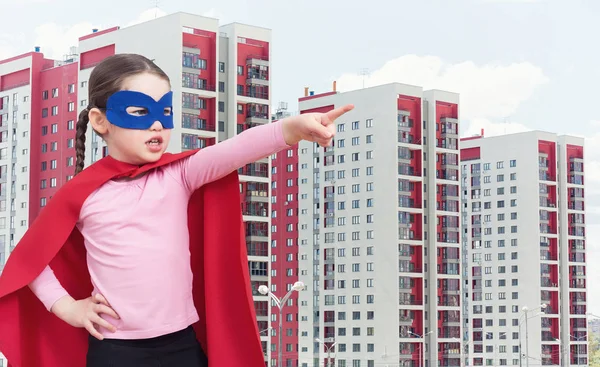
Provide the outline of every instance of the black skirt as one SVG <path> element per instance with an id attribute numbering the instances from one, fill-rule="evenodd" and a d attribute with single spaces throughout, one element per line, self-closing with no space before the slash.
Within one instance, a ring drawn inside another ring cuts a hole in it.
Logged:
<path id="1" fill-rule="evenodd" d="M 208 367 L 207 358 L 198 341 L 192 326 L 183 330 L 155 338 L 130 340 L 118 339 L 105 339 L 101 341 L 90 335 L 86 367 Z"/>

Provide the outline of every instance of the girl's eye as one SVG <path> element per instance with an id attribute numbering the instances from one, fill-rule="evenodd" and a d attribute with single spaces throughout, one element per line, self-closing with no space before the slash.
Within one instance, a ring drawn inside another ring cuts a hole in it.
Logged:
<path id="1" fill-rule="evenodd" d="M 128 114 L 136 116 L 144 116 L 148 114 L 148 110 L 145 108 L 133 107 L 127 109 Z"/>
<path id="2" fill-rule="evenodd" d="M 171 113 L 171 108 L 165 108 L 164 110 L 164 114 L 165 116 L 169 116 Z"/>

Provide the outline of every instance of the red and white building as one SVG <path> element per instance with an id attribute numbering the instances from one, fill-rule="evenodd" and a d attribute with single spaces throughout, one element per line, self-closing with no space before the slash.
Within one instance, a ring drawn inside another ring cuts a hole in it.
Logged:
<path id="1" fill-rule="evenodd" d="M 308 91 L 299 101 L 301 113 L 322 112 L 350 103 L 357 107 L 339 120 L 334 147 L 324 148 L 302 141 L 298 148 L 279 153 L 274 160 L 273 190 L 274 194 L 273 239 L 274 269 L 281 285 L 288 287 L 298 279 L 308 285 L 287 308 L 284 326 L 284 365 L 306 367 L 324 365 L 330 356 L 338 367 L 459 365 L 461 348 L 460 215 L 458 140 L 458 95 L 441 91 L 424 91 L 419 87 L 400 84 L 390 84 L 344 93 L 332 92 L 317 95 Z"/>
<path id="2" fill-rule="evenodd" d="M 461 143 L 461 180 L 464 204 L 462 209 L 463 245 L 466 266 L 464 298 L 465 311 L 464 326 L 467 338 L 468 364 L 476 366 L 508 366 L 535 365 L 588 366 L 587 307 L 584 169 L 584 139 L 538 131 L 492 137 L 476 137 L 463 139 Z"/>
<path id="3" fill-rule="evenodd" d="M 116 27 L 104 30 L 90 30 L 90 34 L 80 38 L 79 42 L 63 60 L 47 59 L 40 50 L 0 61 L 0 269 L 30 223 L 60 186 L 73 176 L 75 165 L 75 125 L 79 112 L 88 105 L 87 83 L 92 69 L 103 59 L 116 53 L 139 53 L 153 60 L 169 75 L 174 93 L 175 126 L 168 151 L 175 152 L 208 146 L 259 124 L 270 123 L 270 84 L 271 30 L 236 23 L 220 26 L 218 20 L 185 13 L 177 13 L 126 28 Z M 270 230 L 270 159 L 266 158 L 240 169 L 242 204 L 247 230 L 248 258 L 253 289 L 269 282 Z M 107 154 L 106 145 L 88 128 L 86 166 Z M 268 298 L 255 292 L 255 302 L 259 325 L 268 329 L 270 310 Z M 266 354 L 270 348 L 268 335 L 263 333 L 263 348 Z"/>

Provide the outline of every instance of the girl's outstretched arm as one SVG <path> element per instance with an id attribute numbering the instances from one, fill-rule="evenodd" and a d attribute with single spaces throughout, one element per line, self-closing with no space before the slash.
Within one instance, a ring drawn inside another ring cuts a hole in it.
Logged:
<path id="1" fill-rule="evenodd" d="M 306 140 L 316 142 L 323 146 L 330 146 L 335 132 L 334 120 L 353 109 L 352 104 L 329 111 L 325 113 L 310 113 L 290 117 L 271 123 L 251 128 L 234 137 L 209 147 L 202 149 L 184 161 L 182 169 L 183 180 L 190 191 L 194 191 L 205 184 L 219 179 L 247 164 L 251 163 L 296 144 L 302 140 Z"/>
<path id="2" fill-rule="evenodd" d="M 285 140 L 283 134 L 283 120 L 262 125 L 251 128 L 230 139 L 202 149 L 184 161 L 182 169 L 182 177 L 189 191 L 193 192 L 200 187 L 210 182 L 217 180 L 246 165 L 269 156 L 290 146 Z"/>

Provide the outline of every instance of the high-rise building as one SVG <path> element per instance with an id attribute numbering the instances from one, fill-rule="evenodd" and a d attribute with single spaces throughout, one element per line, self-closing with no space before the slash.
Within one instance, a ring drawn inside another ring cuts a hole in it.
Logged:
<path id="1" fill-rule="evenodd" d="M 33 52 L 0 61 L 0 270 L 8 255 L 37 214 L 62 184 L 73 176 L 75 161 L 74 137 L 78 112 L 89 105 L 87 85 L 92 69 L 105 58 L 117 53 L 139 53 L 155 61 L 170 76 L 174 97 L 175 125 L 168 151 L 175 152 L 209 146 L 259 124 L 270 123 L 270 64 L 271 30 L 236 23 L 220 26 L 218 20 L 185 13 L 177 13 L 122 29 L 116 27 L 91 33 L 79 39 L 79 43 L 63 61 L 46 59 L 38 48 Z M 242 207 L 245 223 L 251 281 L 254 289 L 269 282 L 270 228 L 270 159 L 264 159 L 240 168 Z M 86 166 L 108 154 L 105 144 L 92 130 L 88 128 L 86 146 Z M 268 297 L 255 293 L 255 304 L 260 327 L 268 329 L 270 308 Z M 263 347 L 267 359 L 269 337 L 263 333 Z"/>
<path id="2" fill-rule="evenodd" d="M 279 152 L 272 157 L 271 196 L 272 207 L 271 248 L 271 289 L 279 298 L 283 297 L 291 290 L 293 285 L 298 279 L 298 170 L 298 153 L 297 144 L 287 149 Z M 284 366 L 298 366 L 298 352 L 297 348 L 298 338 L 298 298 L 294 291 L 283 309 L 282 330 L 282 357 Z M 271 326 L 271 343 L 274 347 L 271 351 L 271 366 L 277 366 L 278 350 L 278 343 L 279 309 L 275 305 L 271 312 L 273 316 Z M 273 120 L 281 119 L 289 116 L 286 103 L 280 103 L 277 110 L 272 116 Z"/>
<path id="3" fill-rule="evenodd" d="M 297 167 L 292 160 L 284 166 L 286 173 L 273 184 L 290 191 L 283 204 L 298 209 L 298 279 L 307 285 L 307 290 L 298 293 L 298 363 L 300 367 L 319 366 L 335 356 L 335 366 L 459 366 L 462 338 L 461 325 L 460 218 L 458 128 L 458 94 L 434 90 L 425 92 L 419 87 L 395 83 L 343 93 L 331 92 L 317 95 L 308 91 L 299 101 L 300 113 L 323 112 L 352 102 L 356 107 L 337 121 L 337 134 L 332 147 L 324 148 L 310 142 L 301 142 L 297 151 Z M 294 185 L 294 177 L 298 177 L 298 195 L 285 184 L 289 179 Z M 286 264 L 286 274 L 294 274 L 294 265 Z"/>
<path id="4" fill-rule="evenodd" d="M 493 137 L 472 137 L 461 141 L 461 175 L 463 239 L 466 266 L 465 271 L 464 327 L 467 343 L 469 365 L 519 366 L 538 365 L 587 366 L 586 252 L 585 233 L 583 139 L 537 131 Z"/>

